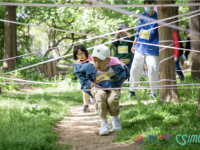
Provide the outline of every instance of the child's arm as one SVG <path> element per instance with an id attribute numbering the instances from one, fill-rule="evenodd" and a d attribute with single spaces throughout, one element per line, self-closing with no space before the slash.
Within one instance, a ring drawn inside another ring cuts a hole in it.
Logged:
<path id="1" fill-rule="evenodd" d="M 87 79 L 86 74 L 86 68 L 88 67 L 84 67 L 89 64 L 78 64 L 76 65 L 75 66 L 74 71 L 77 76 L 79 79 L 79 81 L 82 87 L 80 88 L 83 89 L 90 89 L 91 87 L 91 82 Z"/>

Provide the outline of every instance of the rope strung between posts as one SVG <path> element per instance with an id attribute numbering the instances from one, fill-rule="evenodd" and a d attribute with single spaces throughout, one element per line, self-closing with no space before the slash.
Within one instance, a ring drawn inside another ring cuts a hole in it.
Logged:
<path id="1" fill-rule="evenodd" d="M 96 4 L 92 4 L 88 5 L 84 4 L 52 4 L 36 3 L 18 3 L 4 2 L 0 2 L 0 5 L 11 6 L 26 6 L 43 7 L 86 7 L 84 8 L 91 7 L 103 7 L 104 9 L 104 6 Z M 187 3 L 185 4 L 154 4 L 153 7 L 176 7 L 180 6 L 178 7 L 185 6 L 200 6 L 200 3 Z M 124 8 L 131 7 L 139 8 L 137 7 L 152 7 L 152 5 L 150 4 L 137 4 L 133 5 L 129 4 L 125 5 L 110 5 L 109 3 L 110 7 Z"/>

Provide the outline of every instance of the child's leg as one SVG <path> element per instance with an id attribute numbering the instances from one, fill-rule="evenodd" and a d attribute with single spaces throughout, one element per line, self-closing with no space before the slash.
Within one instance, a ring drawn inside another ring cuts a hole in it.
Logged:
<path id="1" fill-rule="evenodd" d="M 120 118 L 118 117 L 119 111 L 119 100 L 121 96 L 121 94 L 119 90 L 111 90 L 108 95 L 107 103 L 108 101 L 109 113 L 111 117 L 112 115 L 112 119 L 113 131 L 117 131 L 122 129 Z"/>
<path id="2" fill-rule="evenodd" d="M 89 95 L 85 92 L 83 92 L 83 99 L 84 105 L 88 105 L 88 103 Z"/>
<path id="3" fill-rule="evenodd" d="M 109 112 L 110 116 L 118 116 L 119 112 L 119 100 L 121 96 L 121 94 L 119 90 L 117 89 L 115 90 L 113 90 L 109 91 L 108 98 L 107 100 Z"/>
<path id="4" fill-rule="evenodd" d="M 88 103 L 89 95 L 85 92 L 83 92 L 83 96 L 84 108 L 80 111 L 83 112 L 89 112 L 90 111 L 89 108 Z"/>
<path id="5" fill-rule="evenodd" d="M 106 91 L 100 90 L 92 90 L 91 92 L 96 101 L 96 106 L 98 110 L 98 113 L 101 119 L 101 128 L 99 132 L 99 135 L 108 135 L 109 133 L 109 125 L 107 121 L 106 115 L 108 111 L 107 99 L 107 95 L 108 95 Z M 94 88 L 96 88 L 95 86 Z"/>
<path id="6" fill-rule="evenodd" d="M 95 97 L 96 102 L 96 106 L 98 110 L 98 113 L 101 118 L 101 119 L 105 119 L 106 117 L 107 111 L 108 113 L 107 99 L 107 95 L 106 91 L 102 90 L 92 90 L 91 92 L 93 96 L 94 99 Z"/>

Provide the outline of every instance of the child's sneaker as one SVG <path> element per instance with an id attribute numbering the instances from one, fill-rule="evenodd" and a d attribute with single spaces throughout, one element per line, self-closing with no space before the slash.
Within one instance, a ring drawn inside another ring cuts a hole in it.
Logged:
<path id="1" fill-rule="evenodd" d="M 130 99 L 130 98 L 135 96 L 135 92 L 134 91 L 132 92 L 131 90 L 128 96 L 128 99 Z"/>
<path id="2" fill-rule="evenodd" d="M 90 112 L 89 107 L 88 105 L 84 105 L 84 107 L 81 112 Z"/>
<path id="3" fill-rule="evenodd" d="M 119 117 L 117 115 L 116 117 L 114 116 L 113 115 L 112 120 L 113 132 L 120 130 L 122 130 L 121 122 Z"/>
<path id="4" fill-rule="evenodd" d="M 99 132 L 99 135 L 103 136 L 104 135 L 109 135 L 109 124 L 107 122 L 101 121 L 101 128 Z"/>

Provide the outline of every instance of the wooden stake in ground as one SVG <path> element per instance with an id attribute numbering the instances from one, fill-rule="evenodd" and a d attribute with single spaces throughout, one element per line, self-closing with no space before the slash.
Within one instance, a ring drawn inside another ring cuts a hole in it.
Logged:
<path id="1" fill-rule="evenodd" d="M 172 49 L 167 49 L 167 48 L 161 51 L 162 48 L 160 48 L 159 56 L 160 60 L 160 80 L 165 79 L 176 80 L 175 75 L 175 64 L 173 54 L 174 56 L 174 50 Z M 160 89 L 159 98 L 165 100 L 166 98 L 168 101 L 171 96 L 173 102 L 178 102 L 179 98 L 177 88 L 176 86 L 172 87 L 169 87 L 173 89 Z M 168 27 L 164 26 L 160 28 L 159 29 L 159 41 L 169 40 L 173 40 L 172 29 Z M 158 20 L 159 20 L 173 16 L 172 15 L 172 9 L 169 7 L 158 7 Z M 171 4 L 172 2 L 171 0 L 165 1 L 167 0 L 157 0 L 157 3 L 160 4 Z M 159 85 L 165 85 L 176 84 L 176 82 L 168 81 L 163 81 L 159 83 L 161 84 Z M 169 45 L 172 43 L 164 42 L 163 41 L 162 45 Z M 170 22 L 170 19 L 169 21 L 166 22 Z"/>
<path id="2" fill-rule="evenodd" d="M 48 76 L 49 81 L 50 81 L 53 75 L 52 72 L 52 62 L 48 62 L 47 64 Z"/>
<path id="3" fill-rule="evenodd" d="M 12 57 L 17 56 L 17 39 L 16 24 L 5 22 L 5 26 L 4 41 L 4 59 Z M 16 21 L 16 6 L 5 6 L 5 20 Z M 17 60 L 8 60 L 3 62 L 3 68 L 6 69 L 10 69 L 15 65 L 16 61 Z"/>
<path id="4" fill-rule="evenodd" d="M 200 54 L 196 52 L 191 52 L 191 70 L 199 70 L 200 68 Z M 190 18 L 190 30 L 193 31 L 200 32 L 200 15 Z M 200 52 L 200 46 L 199 42 L 197 42 L 191 41 L 191 49 L 199 50 Z M 198 35 L 194 33 L 190 33 L 190 39 L 193 40 L 200 40 L 200 35 Z M 191 76 L 193 79 L 197 79 L 195 78 L 199 77 L 199 72 L 191 72 Z M 190 9 L 190 11 L 197 10 L 199 9 L 199 6 L 191 6 Z M 190 3 L 195 3 L 199 2 L 199 0 L 190 0 Z M 193 13 L 192 15 L 194 15 Z"/>
<path id="5" fill-rule="evenodd" d="M 52 74 L 54 78 L 56 75 L 58 75 L 56 65 L 56 61 L 52 61 Z"/>
<path id="6" fill-rule="evenodd" d="M 47 63 L 48 77 L 49 81 L 53 78 L 51 77 L 56 77 L 54 76 L 58 75 L 56 65 L 56 61 L 51 61 L 53 62 L 49 62 Z"/>

